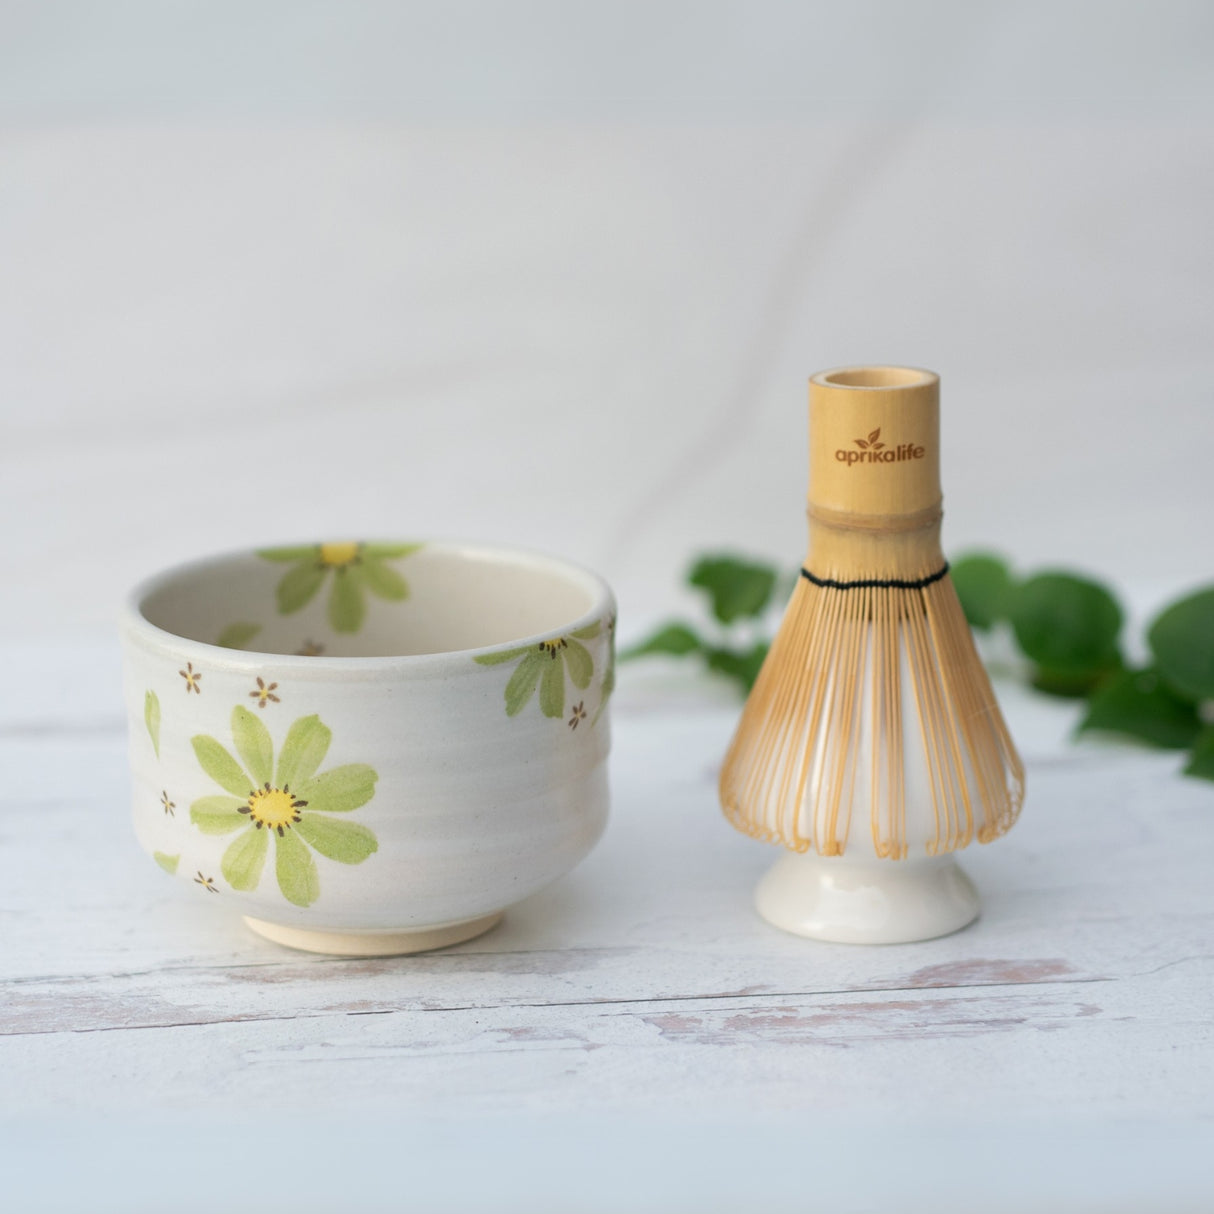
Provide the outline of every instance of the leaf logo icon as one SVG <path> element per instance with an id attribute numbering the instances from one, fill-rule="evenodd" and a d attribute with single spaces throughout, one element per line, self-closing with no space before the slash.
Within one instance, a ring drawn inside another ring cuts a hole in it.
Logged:
<path id="1" fill-rule="evenodd" d="M 857 464 L 887 464 L 926 458 L 926 447 L 914 441 L 897 441 L 892 447 L 881 441 L 881 427 L 876 427 L 864 438 L 853 438 L 853 444 L 858 450 L 839 448 L 834 453 L 836 460 L 851 467 Z"/>

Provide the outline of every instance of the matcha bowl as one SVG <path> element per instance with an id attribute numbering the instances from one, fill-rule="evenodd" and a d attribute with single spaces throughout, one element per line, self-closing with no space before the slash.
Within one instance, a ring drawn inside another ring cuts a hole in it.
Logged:
<path id="1" fill-rule="evenodd" d="M 415 952 L 467 940 L 497 924 L 506 908 L 565 874 L 588 853 L 605 826 L 608 804 L 609 701 L 614 677 L 615 600 L 602 578 L 564 561 L 506 548 L 468 544 L 348 541 L 255 550 L 202 560 L 155 576 L 134 590 L 123 613 L 122 634 L 136 835 L 157 864 L 218 909 L 230 905 L 261 935 L 293 947 L 348 956 Z"/>

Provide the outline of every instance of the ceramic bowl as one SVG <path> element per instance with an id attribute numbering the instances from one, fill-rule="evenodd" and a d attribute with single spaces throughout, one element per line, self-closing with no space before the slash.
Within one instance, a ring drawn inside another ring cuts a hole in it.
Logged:
<path id="1" fill-rule="evenodd" d="M 604 829 L 608 805 L 609 701 L 613 680 L 615 600 L 600 577 L 566 562 L 504 548 L 448 543 L 335 542 L 230 554 L 175 568 L 139 586 L 126 605 L 122 627 L 136 834 L 159 865 L 217 907 L 229 902 L 262 935 L 295 947 L 354 956 L 416 951 L 467 940 L 497 923 L 506 908 L 565 874 L 589 851 Z"/>

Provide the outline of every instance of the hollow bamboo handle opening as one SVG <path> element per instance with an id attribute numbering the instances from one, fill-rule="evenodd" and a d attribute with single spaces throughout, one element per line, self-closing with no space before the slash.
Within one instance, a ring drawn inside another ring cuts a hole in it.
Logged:
<path id="1" fill-rule="evenodd" d="M 911 515 L 938 509 L 941 498 L 939 459 L 939 376 L 927 370 L 891 366 L 857 366 L 821 372 L 810 378 L 809 397 L 810 466 L 809 504 L 824 511 L 880 517 Z"/>

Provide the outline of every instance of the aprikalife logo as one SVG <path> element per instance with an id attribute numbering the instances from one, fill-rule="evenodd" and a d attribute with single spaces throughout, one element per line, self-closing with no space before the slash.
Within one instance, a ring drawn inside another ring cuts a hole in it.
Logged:
<path id="1" fill-rule="evenodd" d="M 911 443 L 905 443 L 890 447 L 880 441 L 880 427 L 869 433 L 867 440 L 858 438 L 853 441 L 860 450 L 837 449 L 834 457 L 850 466 L 860 462 L 877 463 L 886 463 L 925 458 L 925 447 Z"/>

